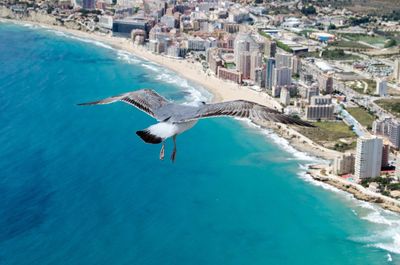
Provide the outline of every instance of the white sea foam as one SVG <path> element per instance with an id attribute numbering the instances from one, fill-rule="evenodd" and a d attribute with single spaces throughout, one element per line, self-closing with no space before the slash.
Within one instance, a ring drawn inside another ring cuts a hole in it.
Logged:
<path id="1" fill-rule="evenodd" d="M 162 70 L 158 67 L 147 63 L 142 63 L 141 66 L 146 68 L 147 69 L 148 69 L 154 72 L 159 72 Z"/>
<path id="2" fill-rule="evenodd" d="M 130 64 L 137 64 L 142 62 L 142 60 L 135 56 L 127 52 L 123 51 L 118 51 L 117 54 L 117 58 Z"/>
<path id="3" fill-rule="evenodd" d="M 161 69 L 155 77 L 155 79 L 166 83 L 176 85 L 188 94 L 184 97 L 188 104 L 194 104 L 200 101 L 209 101 L 211 98 L 211 94 L 201 87 L 196 85 L 192 84 L 186 79 L 167 69 L 165 69 L 160 66 L 151 66 L 152 70 L 155 68 Z"/>
<path id="4" fill-rule="evenodd" d="M 265 136 L 279 146 L 288 153 L 292 154 L 295 159 L 304 163 L 299 165 L 299 177 L 305 181 L 333 192 L 338 193 L 349 201 L 352 208 L 352 212 L 363 220 L 374 225 L 374 230 L 369 237 L 365 237 L 353 238 L 353 240 L 367 244 L 368 246 L 383 249 L 392 253 L 400 254 L 400 216 L 396 214 L 384 210 L 370 203 L 362 201 L 356 200 L 353 195 L 338 189 L 330 185 L 315 180 L 305 171 L 309 165 L 303 162 L 312 163 L 327 163 L 327 161 L 311 156 L 307 153 L 301 152 L 292 147 L 289 142 L 272 131 L 273 130 L 264 129 L 257 125 L 246 119 L 245 124 L 253 128 L 259 129 Z M 188 93 L 185 99 L 190 103 L 201 101 L 206 101 L 211 98 L 211 94 L 199 86 L 192 85 L 185 79 L 159 65 L 144 60 L 124 51 L 116 50 L 118 58 L 132 64 L 136 64 L 141 63 L 143 67 L 157 73 L 155 78 L 167 83 L 176 85 Z M 58 35 L 85 42 L 94 44 L 97 46 L 109 49 L 115 49 L 110 46 L 101 42 L 82 38 L 51 29 L 47 29 Z M 38 27 L 35 25 L 29 24 L 25 24 L 26 27 Z M 392 260 L 390 253 L 388 253 L 388 261 Z"/>
<path id="5" fill-rule="evenodd" d="M 338 194 L 345 199 L 351 208 L 352 214 L 373 225 L 369 228 L 371 233 L 369 236 L 350 238 L 352 240 L 363 243 L 367 246 L 381 249 L 391 252 L 387 254 L 393 253 L 400 254 L 400 215 L 384 209 L 368 202 L 357 200 L 353 195 L 322 182 L 314 180 L 306 171 L 308 165 L 300 165 L 300 172 L 298 173 L 299 177 L 313 185 L 321 187 L 327 190 Z"/>
<path id="6" fill-rule="evenodd" d="M 96 46 L 108 49 L 115 50 L 113 47 L 102 42 L 90 39 L 78 37 L 74 35 L 60 31 L 54 29 L 43 27 L 45 28 L 50 32 L 51 32 L 59 36 L 65 37 L 83 42 L 88 43 L 90 43 L 96 45 Z"/>
<path id="7" fill-rule="evenodd" d="M 324 160 L 313 156 L 312 156 L 307 153 L 299 151 L 292 146 L 288 141 L 271 130 L 269 129 L 263 128 L 260 126 L 252 122 L 251 120 L 247 119 L 237 119 L 243 121 L 249 127 L 254 128 L 258 130 L 265 136 L 276 144 L 282 149 L 291 154 L 292 154 L 295 159 L 301 161 L 307 161 L 316 163 L 325 164 L 328 162 Z"/>

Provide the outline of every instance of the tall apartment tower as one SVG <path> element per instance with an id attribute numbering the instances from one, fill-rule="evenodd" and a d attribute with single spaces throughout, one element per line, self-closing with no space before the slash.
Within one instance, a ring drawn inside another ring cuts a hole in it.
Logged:
<path id="1" fill-rule="evenodd" d="M 262 55 L 260 52 L 254 51 L 256 52 L 252 52 L 251 55 L 250 75 L 250 79 L 254 81 L 256 80 L 256 69 L 259 69 L 262 65 Z"/>
<path id="2" fill-rule="evenodd" d="M 280 102 L 285 106 L 291 105 L 290 104 L 290 91 L 287 87 L 283 87 L 280 92 Z"/>
<path id="3" fill-rule="evenodd" d="M 400 153 L 399 153 L 396 158 L 395 174 L 395 178 L 399 181 L 400 181 Z"/>
<path id="4" fill-rule="evenodd" d="M 279 68 L 275 68 L 273 72 L 272 85 L 273 86 L 283 86 L 290 85 L 292 81 L 291 74 L 291 68 L 283 67 Z"/>
<path id="5" fill-rule="evenodd" d="M 265 82 L 265 87 L 268 89 L 272 89 L 273 77 L 273 72 L 275 68 L 275 60 L 274 58 L 270 58 L 267 60 L 266 69 L 266 73 L 265 77 L 266 81 Z"/>
<path id="6" fill-rule="evenodd" d="M 264 46 L 264 56 L 268 58 L 275 58 L 277 47 L 276 42 L 271 40 L 266 39 Z"/>
<path id="7" fill-rule="evenodd" d="M 383 143 L 382 139 L 375 136 L 365 136 L 358 138 L 357 143 L 355 165 L 355 177 L 359 179 L 369 178 L 374 177 L 380 176 L 381 167 L 382 161 L 382 153 Z"/>
<path id="8" fill-rule="evenodd" d="M 299 75 L 301 71 L 301 58 L 298 56 L 293 56 L 292 61 L 292 74 L 297 75 Z"/>
<path id="9" fill-rule="evenodd" d="M 236 37 L 234 41 L 234 54 L 235 62 L 236 66 L 239 71 L 238 66 L 240 63 L 240 58 L 243 53 L 247 52 L 251 53 L 259 50 L 259 46 L 257 42 L 253 39 L 250 33 L 242 32 L 240 32 Z"/>
<path id="10" fill-rule="evenodd" d="M 383 97 L 387 95 L 387 81 L 383 79 L 377 79 L 376 82 L 376 89 L 375 94 L 380 96 Z"/>
<path id="11" fill-rule="evenodd" d="M 244 53 L 240 54 L 238 64 L 236 65 L 236 69 L 242 74 L 242 78 L 245 79 L 250 79 L 251 69 L 251 56 L 249 52 L 242 52 Z"/>
<path id="12" fill-rule="evenodd" d="M 317 76 L 318 81 L 318 84 L 320 88 L 321 93 L 326 94 L 331 94 L 333 91 L 333 78 L 331 75 L 323 73 L 322 73 Z"/>
<path id="13" fill-rule="evenodd" d="M 293 55 L 289 54 L 281 53 L 277 53 L 275 57 L 276 61 L 276 67 L 279 68 L 283 67 L 290 68 L 291 70 L 292 66 L 292 59 Z"/>

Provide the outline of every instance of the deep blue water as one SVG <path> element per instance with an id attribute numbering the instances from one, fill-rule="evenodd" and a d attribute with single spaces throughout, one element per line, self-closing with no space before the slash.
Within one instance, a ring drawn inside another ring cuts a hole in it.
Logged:
<path id="1" fill-rule="evenodd" d="M 284 150 L 271 135 L 267 136 L 244 123 L 226 118 L 201 120 L 194 129 L 178 137 L 177 163 L 158 160 L 159 145 L 145 145 L 135 134 L 136 130 L 145 128 L 155 122 L 150 117 L 122 103 L 103 106 L 79 107 L 75 104 L 146 87 L 152 88 L 172 100 L 189 101 L 199 97 L 190 83 L 161 67 L 117 51 L 60 35 L 48 30 L 0 23 L 0 264 L 91 264 L 95 265 L 124 264 L 146 265 L 215 264 L 399 264 L 400 226 L 399 217 L 365 203 L 360 203 L 341 193 L 326 190 L 307 181 L 301 175 L 300 165 L 309 163 Z M 170 142 L 166 151 L 169 158 L 172 147 Z M 387 261 L 389 252 L 393 263 Z"/>

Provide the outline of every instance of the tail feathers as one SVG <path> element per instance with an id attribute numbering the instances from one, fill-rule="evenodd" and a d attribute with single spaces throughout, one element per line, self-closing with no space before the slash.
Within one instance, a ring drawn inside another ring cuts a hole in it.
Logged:
<path id="1" fill-rule="evenodd" d="M 145 129 L 146 130 L 137 131 L 136 133 L 144 142 L 152 144 L 158 144 L 162 142 L 163 140 L 164 139 L 156 135 L 152 134 L 151 134 L 149 130 Z"/>

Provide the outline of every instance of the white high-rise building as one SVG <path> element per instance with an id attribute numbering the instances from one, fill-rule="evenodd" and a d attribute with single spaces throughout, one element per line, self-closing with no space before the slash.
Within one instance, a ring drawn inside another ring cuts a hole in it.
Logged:
<path id="1" fill-rule="evenodd" d="M 291 68 L 283 67 L 281 68 L 276 68 L 273 70 L 273 74 L 272 85 L 275 86 L 281 86 L 290 85 L 292 81 L 291 72 Z"/>
<path id="2" fill-rule="evenodd" d="M 396 158 L 395 174 L 395 178 L 399 181 L 400 181 L 400 153 L 399 153 Z"/>
<path id="3" fill-rule="evenodd" d="M 383 79 L 377 79 L 376 82 L 376 90 L 375 94 L 380 96 L 382 97 L 387 95 L 387 81 Z"/>
<path id="4" fill-rule="evenodd" d="M 251 58 L 250 75 L 250 79 L 254 81 L 256 80 L 256 69 L 260 68 L 262 65 L 262 55 L 260 52 L 254 51 L 255 52 L 251 53 Z"/>
<path id="5" fill-rule="evenodd" d="M 293 55 L 289 54 L 281 53 L 277 53 L 275 57 L 276 61 L 276 67 L 279 68 L 283 67 L 292 68 L 292 59 Z"/>
<path id="6" fill-rule="evenodd" d="M 257 43 L 249 33 L 244 32 L 240 32 L 236 37 L 234 41 L 234 53 L 235 63 L 237 68 L 240 62 L 240 55 L 241 55 L 245 52 L 249 52 L 250 54 L 254 52 L 259 50 L 259 46 Z M 238 68 L 236 69 L 239 70 Z"/>
<path id="7" fill-rule="evenodd" d="M 287 87 L 283 87 L 280 92 L 280 102 L 285 106 L 291 105 L 290 104 L 290 91 Z"/>
<path id="8" fill-rule="evenodd" d="M 355 165 L 355 177 L 359 179 L 367 178 L 376 177 L 380 176 L 382 157 L 382 153 L 383 143 L 382 139 L 375 136 L 365 136 L 358 138 L 357 143 Z"/>

